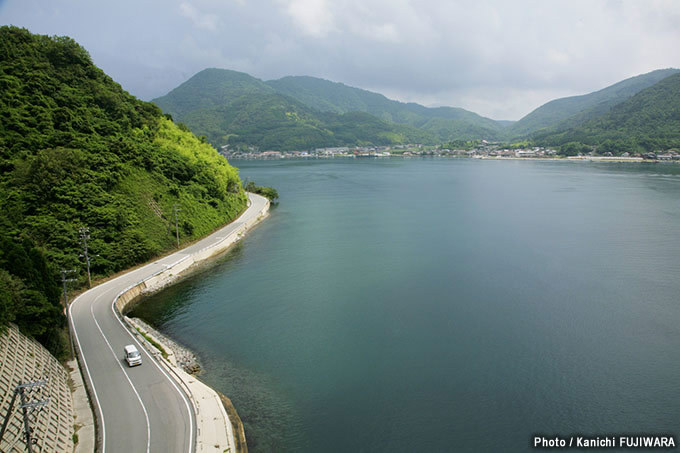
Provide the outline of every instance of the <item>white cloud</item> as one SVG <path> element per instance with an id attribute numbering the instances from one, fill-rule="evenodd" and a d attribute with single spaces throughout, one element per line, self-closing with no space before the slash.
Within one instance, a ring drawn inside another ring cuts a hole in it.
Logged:
<path id="1" fill-rule="evenodd" d="M 201 12 L 196 8 L 187 2 L 182 2 L 179 7 L 181 15 L 187 18 L 198 28 L 215 32 L 218 27 L 218 17 L 214 14 L 206 14 Z"/>
<path id="2" fill-rule="evenodd" d="M 561 66 L 565 66 L 570 63 L 571 59 L 568 53 L 554 49 L 549 49 L 547 52 L 547 61 L 552 64 L 560 65 Z"/>
<path id="3" fill-rule="evenodd" d="M 298 27 L 304 34 L 316 37 L 324 37 L 333 30 L 333 16 L 330 10 L 327 0 L 288 0 L 285 9 Z"/>
<path id="4" fill-rule="evenodd" d="M 494 118 L 515 119 L 553 97 L 588 93 L 628 77 L 664 67 L 680 67 L 680 1 L 668 0 L 593 2 L 589 0 L 518 1 L 482 0 L 165 0 L 102 2 L 71 0 L 67 2 L 45 2 L 41 0 L 7 0 L 0 4 L 0 21 L 28 27 L 32 32 L 72 36 L 88 49 L 94 60 L 135 95 L 148 99 L 162 95 L 202 68 L 218 66 L 248 72 L 265 80 L 290 75 L 317 76 L 390 95 L 395 98 L 430 104 L 460 106 Z"/>

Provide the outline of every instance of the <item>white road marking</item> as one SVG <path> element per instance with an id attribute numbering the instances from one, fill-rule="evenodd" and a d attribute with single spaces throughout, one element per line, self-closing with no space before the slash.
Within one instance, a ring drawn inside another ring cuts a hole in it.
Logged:
<path id="1" fill-rule="evenodd" d="M 144 351 L 149 358 L 170 382 L 182 398 L 189 414 L 190 422 L 188 449 L 187 452 L 192 453 L 193 443 L 194 419 L 194 414 L 185 395 L 177 385 L 174 379 L 168 375 L 164 369 L 158 364 L 155 358 L 152 354 L 149 354 L 145 347 L 141 345 L 137 339 L 124 324 L 115 311 L 115 302 L 120 294 L 114 298 L 114 300 L 111 305 L 114 317 L 118 320 L 121 325 L 134 341 L 140 347 L 140 351 Z"/>
<path id="2" fill-rule="evenodd" d="M 96 403 L 101 420 L 102 444 L 102 448 L 101 453 L 105 453 L 105 423 L 101 405 L 95 388 L 94 381 L 91 376 L 84 354 L 83 355 L 82 350 L 75 325 L 72 315 L 72 309 L 75 304 L 80 297 L 82 297 L 82 294 L 73 301 L 69 307 L 69 315 L 73 330 L 83 363 L 88 376 L 89 381 L 93 391 Z"/>
<path id="3" fill-rule="evenodd" d="M 179 388 L 174 380 L 165 372 L 152 355 L 147 352 L 145 347 L 142 346 L 116 313 L 114 307 L 115 301 L 122 292 L 130 288 L 128 287 L 115 297 L 111 307 L 115 317 L 135 343 L 140 346 L 140 351 L 143 351 L 171 383 L 178 392 L 185 403 L 190 419 L 189 453 L 193 450 L 194 414 L 188 401 L 186 396 Z M 105 422 L 101 405 L 87 362 L 80 343 L 72 312 L 73 308 L 78 300 L 89 291 L 87 291 L 74 299 L 69 307 L 69 315 L 72 328 L 78 347 L 80 358 L 87 374 L 95 399 L 101 421 L 102 443 L 102 453 L 105 453 L 106 439 Z M 106 342 L 108 346 L 136 394 L 144 411 L 147 422 L 147 452 L 149 452 L 150 436 L 150 426 L 147 412 L 138 393 L 124 369 L 120 364 L 116 355 L 98 323 L 94 315 L 93 306 L 97 299 L 108 291 L 104 291 L 91 303 L 90 308 L 91 313 L 96 325 Z M 128 277 L 137 274 L 148 267 L 159 264 L 167 269 L 170 266 L 161 264 L 159 260 L 147 264 L 124 275 Z M 243 222 L 237 222 L 246 214 L 244 213 L 224 230 L 228 236 Z M 100 289 L 115 282 L 119 278 L 116 278 L 103 283 L 96 288 Z M 211 245 L 224 240 L 225 236 L 213 237 Z M 253 205 L 249 194 L 248 208 Z M 148 276 L 137 281 L 144 281 Z"/>
<path id="4" fill-rule="evenodd" d="M 118 357 L 112 347 L 100 326 L 95 316 L 93 309 L 95 303 L 105 292 L 97 296 L 96 296 L 90 307 L 91 314 L 94 321 L 101 334 L 108 346 L 116 362 L 125 376 L 128 382 L 132 388 L 143 410 L 145 416 L 147 427 L 147 445 L 146 452 L 150 453 L 150 441 L 151 437 L 150 424 L 147 410 L 136 388 L 129 377 L 126 371 L 121 364 Z"/>

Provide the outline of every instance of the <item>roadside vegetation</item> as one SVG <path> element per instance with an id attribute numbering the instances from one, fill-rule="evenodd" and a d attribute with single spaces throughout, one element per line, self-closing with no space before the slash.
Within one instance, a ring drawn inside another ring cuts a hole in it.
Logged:
<path id="1" fill-rule="evenodd" d="M 150 336 L 144 332 L 140 329 L 136 327 L 136 330 L 153 346 L 160 351 L 161 355 L 166 359 L 168 358 L 168 354 L 162 346 Z"/>
<path id="2" fill-rule="evenodd" d="M 66 351 L 65 323 L 60 304 L 61 270 L 71 270 L 69 288 L 74 289 L 88 284 L 83 253 L 86 240 L 93 278 L 107 276 L 148 260 L 176 247 L 176 226 L 182 241 L 191 241 L 232 220 L 246 207 L 247 200 L 237 171 L 204 140 L 176 125 L 153 104 L 135 99 L 93 64 L 87 51 L 70 38 L 35 35 L 19 27 L 3 26 L 0 32 L 0 211 L 0 327 L 15 321 L 23 332 L 36 337 L 58 357 Z"/>
<path id="3" fill-rule="evenodd" d="M 249 192 L 258 194 L 268 198 L 271 202 L 275 202 L 279 196 L 277 190 L 271 187 L 263 186 L 257 186 L 252 180 L 245 185 L 245 190 Z"/>
<path id="4" fill-rule="evenodd" d="M 4 332 L 9 321 L 15 323 L 24 334 L 35 338 L 60 359 L 68 352 L 68 342 L 64 330 L 66 322 L 60 302 L 61 290 L 55 278 L 57 274 L 55 267 L 48 261 L 44 253 L 31 239 L 27 238 L 17 241 L 7 236 L 0 236 L 0 335 Z"/>

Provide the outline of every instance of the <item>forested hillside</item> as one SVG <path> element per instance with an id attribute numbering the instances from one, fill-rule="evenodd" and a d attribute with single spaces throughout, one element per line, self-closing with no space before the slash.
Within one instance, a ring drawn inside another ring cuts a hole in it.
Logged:
<path id="1" fill-rule="evenodd" d="M 172 114 L 175 119 L 181 119 L 190 112 L 194 112 L 204 109 L 220 108 L 231 103 L 234 99 L 251 96 L 255 97 L 260 96 L 264 97 L 275 94 L 275 90 L 261 81 L 247 74 L 235 71 L 209 68 L 197 73 L 187 82 L 174 89 L 167 95 L 153 101 L 166 112 Z"/>
<path id="2" fill-rule="evenodd" d="M 262 149 L 285 150 L 346 145 L 386 145 L 413 142 L 435 144 L 484 139 L 502 141 L 514 141 L 553 134 L 574 128 L 607 114 L 612 108 L 667 77 L 677 73 L 679 69 L 662 69 L 627 79 L 593 93 L 553 100 L 536 109 L 517 122 L 496 121 L 459 108 L 448 107 L 428 108 L 418 104 L 393 101 L 380 94 L 322 79 L 305 76 L 291 76 L 264 82 L 247 74 L 223 69 L 207 69 L 200 72 L 165 96 L 155 99 L 155 103 L 200 135 L 205 135 L 213 145 L 235 144 L 254 145 Z"/>
<path id="3" fill-rule="evenodd" d="M 246 200 L 237 171 L 209 145 L 165 117 L 156 105 L 136 100 L 93 64 L 87 52 L 70 38 L 35 35 L 24 29 L 0 26 L 0 209 L 3 214 L 0 218 L 0 325 L 13 320 L 25 331 L 38 337 L 57 355 L 61 347 L 53 332 L 63 321 L 59 309 L 59 292 L 54 290 L 61 269 L 76 269 L 77 286 L 86 283 L 79 228 L 89 228 L 88 244 L 94 276 L 105 276 L 145 261 L 173 247 L 175 243 L 174 207 L 181 209 L 179 224 L 182 241 L 194 239 L 233 219 L 245 206 Z"/>
<path id="4" fill-rule="evenodd" d="M 626 79 L 615 84 L 595 92 L 584 95 L 567 97 L 553 100 L 539 107 L 509 127 L 508 134 L 514 138 L 532 135 L 539 131 L 544 134 L 572 128 L 605 114 L 614 106 L 628 99 L 637 93 L 678 72 L 678 69 L 662 69 Z"/>
<path id="5" fill-rule="evenodd" d="M 254 145 L 263 150 L 287 150 L 349 145 L 370 145 L 412 143 L 435 143 L 436 139 L 430 134 L 413 127 L 391 123 L 366 114 L 323 112 L 314 109 L 278 91 L 261 81 L 244 73 L 220 69 L 207 69 L 200 72 L 165 96 L 154 100 L 163 110 L 173 115 L 174 119 L 185 124 L 199 135 L 205 135 L 210 143 L 219 146 L 226 144 L 235 145 Z"/>
<path id="6" fill-rule="evenodd" d="M 615 106 L 607 114 L 576 127 L 557 133 L 536 136 L 536 143 L 551 145 L 562 145 L 572 142 L 595 147 L 600 154 L 608 152 L 612 154 L 650 152 L 680 147 L 680 74 L 675 74 L 638 93 L 626 101 Z"/>
<path id="7" fill-rule="evenodd" d="M 279 92 L 289 96 L 316 110 L 340 113 L 357 111 L 369 113 L 385 121 L 412 126 L 431 134 L 440 142 L 452 140 L 464 140 L 481 138 L 498 139 L 503 136 L 506 124 L 479 115 L 461 108 L 447 107 L 428 108 L 416 103 L 405 103 L 389 99 L 380 94 L 322 79 L 305 76 L 288 76 L 280 79 L 264 82 Z"/>

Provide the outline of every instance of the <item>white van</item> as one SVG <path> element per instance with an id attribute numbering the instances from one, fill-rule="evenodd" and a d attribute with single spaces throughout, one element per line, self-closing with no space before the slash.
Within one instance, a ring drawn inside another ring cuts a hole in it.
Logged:
<path id="1" fill-rule="evenodd" d="M 141 365 L 142 361 L 140 353 L 134 345 L 128 345 L 124 347 L 124 355 L 125 359 L 130 367 L 137 365 Z"/>

